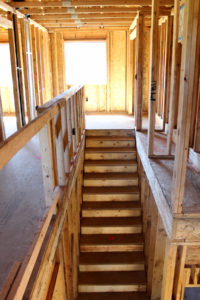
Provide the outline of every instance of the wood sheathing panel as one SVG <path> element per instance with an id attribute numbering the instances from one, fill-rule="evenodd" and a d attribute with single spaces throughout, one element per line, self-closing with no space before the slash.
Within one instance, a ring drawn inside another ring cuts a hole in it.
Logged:
<path id="1" fill-rule="evenodd" d="M 110 45 L 111 49 L 110 54 L 111 54 L 110 63 L 110 71 L 111 69 L 110 76 L 110 87 L 111 107 L 111 111 L 119 111 L 123 112 L 126 111 L 126 64 L 127 58 L 126 60 L 127 50 L 127 35 L 125 31 L 117 31 L 115 32 L 111 32 L 111 41 Z"/>

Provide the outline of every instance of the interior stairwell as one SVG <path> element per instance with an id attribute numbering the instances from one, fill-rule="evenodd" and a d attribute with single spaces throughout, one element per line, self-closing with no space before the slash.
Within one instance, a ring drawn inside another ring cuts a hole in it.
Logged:
<path id="1" fill-rule="evenodd" d="M 134 130 L 88 130 L 86 133 L 86 146 L 85 151 L 84 174 L 83 201 L 81 223 L 80 252 L 78 294 L 78 300 L 119 299 L 119 300 L 138 299 L 143 300 L 148 298 L 146 294 L 146 281 L 144 251 L 144 245 L 142 231 L 141 206 L 138 179 L 136 151 Z"/>

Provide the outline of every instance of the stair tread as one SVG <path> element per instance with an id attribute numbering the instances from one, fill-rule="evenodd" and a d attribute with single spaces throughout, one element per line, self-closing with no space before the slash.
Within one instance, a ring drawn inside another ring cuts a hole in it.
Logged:
<path id="1" fill-rule="evenodd" d="M 107 292 L 105 293 L 79 293 L 77 300 L 103 300 L 101 299 L 108 300 L 148 300 L 149 298 L 145 292 Z"/>
<path id="2" fill-rule="evenodd" d="M 83 193 L 92 194 L 126 194 L 139 193 L 139 188 L 134 186 L 129 186 L 125 187 L 83 187 Z"/>
<path id="3" fill-rule="evenodd" d="M 97 140 L 101 141 L 108 140 L 126 141 L 130 141 L 135 140 L 135 137 L 133 136 L 116 136 L 112 135 L 114 136 L 88 136 L 87 135 L 86 140 Z"/>
<path id="4" fill-rule="evenodd" d="M 128 147 L 109 147 L 95 148 L 89 147 L 85 149 L 85 152 L 88 153 L 100 153 L 104 152 L 109 153 L 135 153 L 136 151 L 136 149 L 131 147 L 130 148 Z"/>
<path id="5" fill-rule="evenodd" d="M 123 226 L 121 227 L 130 226 L 141 226 L 141 217 L 86 217 L 81 219 L 81 226 L 84 227 L 107 227 L 118 227 Z"/>
<path id="6" fill-rule="evenodd" d="M 106 201 L 100 202 L 95 201 L 93 202 L 86 202 L 84 201 L 82 206 L 84 210 L 96 209 L 100 210 L 109 209 L 113 210 L 114 209 L 134 209 L 141 208 L 141 206 L 140 201 L 121 201 L 123 202 L 117 201 L 119 202 L 110 201 L 104 202 Z"/>
<path id="7" fill-rule="evenodd" d="M 145 272 L 143 271 L 113 271 L 115 272 L 109 271 L 100 271 L 96 272 L 79 272 L 79 285 L 119 285 L 146 284 Z"/>
<path id="8" fill-rule="evenodd" d="M 124 136 L 126 135 L 131 136 L 135 136 L 135 129 L 87 129 L 86 132 L 86 136 L 117 136 Z"/>
<path id="9" fill-rule="evenodd" d="M 124 173 L 120 172 L 112 173 L 108 172 L 110 173 L 85 173 L 84 175 L 84 179 L 104 179 L 115 180 L 128 179 L 134 179 L 138 178 L 138 174 L 136 172 L 132 173 Z"/>
<path id="10" fill-rule="evenodd" d="M 80 243 L 86 245 L 109 245 L 128 244 L 137 244 L 142 245 L 144 244 L 143 239 L 143 235 L 141 234 L 82 234 L 80 238 Z"/>
<path id="11" fill-rule="evenodd" d="M 85 160 L 85 166 L 94 166 L 98 165 L 103 166 L 114 166 L 112 165 L 116 166 L 120 165 L 121 166 L 126 165 L 130 166 L 128 165 L 137 165 L 137 161 L 133 159 L 131 160 Z"/>
<path id="12" fill-rule="evenodd" d="M 92 252 L 80 253 L 80 264 L 88 264 L 86 265 L 93 264 L 120 264 L 136 264 L 134 263 L 140 264 L 144 264 L 144 256 L 143 252 L 139 251 L 137 252 Z"/>

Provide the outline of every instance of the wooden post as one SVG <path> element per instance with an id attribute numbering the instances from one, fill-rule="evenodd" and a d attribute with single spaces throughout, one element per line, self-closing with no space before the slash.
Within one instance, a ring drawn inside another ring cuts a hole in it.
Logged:
<path id="1" fill-rule="evenodd" d="M 34 81 L 35 99 L 36 106 L 39 106 L 41 104 L 40 101 L 40 95 L 39 88 L 40 90 L 39 83 L 39 78 L 38 61 L 37 53 L 36 36 L 36 29 L 33 24 L 32 26 L 31 24 L 31 43 L 32 53 L 33 65 Z"/>
<path id="2" fill-rule="evenodd" d="M 174 126 L 175 113 L 176 101 L 176 94 L 178 75 L 178 61 L 179 61 L 178 57 L 179 53 L 178 48 L 178 42 L 179 22 L 179 0 L 174 0 L 174 13 L 173 34 L 173 40 L 172 57 L 171 78 L 170 90 L 169 109 L 169 117 L 168 130 L 167 147 L 167 151 L 168 155 L 171 155 L 172 138 Z"/>
<path id="3" fill-rule="evenodd" d="M 51 141 L 51 130 L 50 123 L 49 123 L 43 127 L 39 134 L 40 144 L 40 151 L 42 168 L 43 178 L 44 189 L 46 206 L 47 206 L 51 205 L 52 197 L 53 190 L 55 186 L 55 181 L 53 169 L 53 157 Z"/>
<path id="4" fill-rule="evenodd" d="M 11 64 L 12 75 L 13 85 L 13 90 L 15 107 L 15 111 L 17 126 L 18 131 L 22 126 L 21 120 L 20 103 L 19 97 L 18 82 L 17 72 L 16 57 L 16 52 L 14 38 L 14 34 L 12 29 L 8 29 L 9 43 L 10 50 Z"/>
<path id="5" fill-rule="evenodd" d="M 167 237 L 165 230 L 162 223 L 161 217 L 159 215 L 158 220 L 156 233 L 155 249 L 154 256 L 154 260 L 152 278 L 152 287 L 151 300 L 154 300 L 161 299 L 161 294 L 163 279 L 163 271 L 164 265 L 165 249 L 166 245 Z"/>
<path id="6" fill-rule="evenodd" d="M 70 169 L 70 165 L 69 150 L 68 133 L 68 127 L 67 129 L 68 124 L 67 117 L 67 113 L 66 109 L 67 105 L 65 103 L 64 107 L 61 108 L 61 112 L 62 130 L 63 139 L 64 155 L 65 173 L 69 173 Z"/>
<path id="7" fill-rule="evenodd" d="M 56 141 L 56 150 L 57 160 L 58 178 L 58 184 L 62 186 L 64 186 L 66 183 L 65 165 L 64 152 L 63 138 L 62 125 L 62 115 L 60 110 L 58 114 L 59 115 L 56 115 L 54 119 L 55 123 L 56 135 L 55 139 Z"/>
<path id="8" fill-rule="evenodd" d="M 143 13 L 139 12 L 137 16 L 136 35 L 135 56 L 135 111 L 134 109 L 135 115 L 135 122 L 136 130 L 141 130 L 142 128 L 142 99 L 143 95 L 142 90 L 143 90 L 142 86 L 143 76 L 143 26 L 144 28 L 143 21 Z"/>
<path id="9" fill-rule="evenodd" d="M 43 97 L 43 103 L 47 102 L 50 99 L 47 99 L 46 94 L 46 78 L 47 76 L 45 68 L 45 56 L 48 54 L 44 52 L 45 49 L 44 44 L 45 42 L 44 33 L 41 29 L 40 31 L 40 49 L 41 61 L 41 65 L 42 81 Z"/>
<path id="10" fill-rule="evenodd" d="M 182 205 L 184 194 L 184 190 L 186 171 L 189 142 L 190 125 L 191 117 L 192 100 L 193 90 L 193 84 L 195 64 L 195 55 L 194 55 L 196 48 L 198 16 L 198 11 L 200 4 L 200 0 L 194 1 L 185 0 L 184 19 L 184 31 L 183 40 L 182 59 L 181 64 L 180 87 L 179 103 L 178 126 L 178 132 L 177 136 L 175 158 L 172 184 L 171 205 L 174 213 L 182 211 Z"/>
<path id="11" fill-rule="evenodd" d="M 22 46 L 21 39 L 22 41 L 21 32 L 21 27 L 17 16 L 15 15 L 13 16 L 15 32 L 16 50 L 16 60 L 17 64 L 18 82 L 19 95 L 20 103 L 21 117 L 22 121 L 22 125 L 25 125 L 26 123 L 26 119 L 25 102 L 24 83 L 24 77 L 23 70 L 24 68 L 22 56 Z"/>
<path id="12" fill-rule="evenodd" d="M 58 73 L 58 67 L 57 50 L 57 34 L 55 33 L 50 33 L 51 51 L 51 55 L 52 69 L 52 73 L 53 91 L 53 97 L 57 96 L 59 94 L 59 90 Z"/>
<path id="13" fill-rule="evenodd" d="M 25 24 L 26 21 L 23 18 L 21 19 L 20 20 L 21 41 L 22 51 L 23 65 L 24 83 L 25 89 L 26 107 L 28 121 L 29 123 L 31 119 L 30 102 L 30 97 L 29 84 L 28 69 L 27 52 L 26 41 Z"/>
<path id="14" fill-rule="evenodd" d="M 37 55 L 38 71 L 39 86 L 40 100 L 40 104 L 41 106 L 44 102 L 43 88 L 42 73 L 42 66 L 41 57 L 40 40 L 40 30 L 39 28 L 35 28 L 36 32 L 36 39 Z"/>
<path id="15" fill-rule="evenodd" d="M 166 244 L 165 255 L 164 262 L 163 279 L 162 288 L 161 299 L 163 300 L 167 300 L 172 299 L 172 294 L 174 281 L 174 277 L 176 260 L 177 251 L 177 247 L 176 245 L 172 245 L 169 240 L 168 240 Z"/>
<path id="16" fill-rule="evenodd" d="M 57 46 L 58 64 L 58 79 L 59 89 L 59 93 L 63 93 L 65 89 L 65 81 L 64 64 L 64 45 L 63 34 L 61 33 L 57 33 Z"/>
<path id="17" fill-rule="evenodd" d="M 184 277 L 184 269 L 186 257 L 187 251 L 187 246 L 179 246 L 177 254 L 177 258 L 175 274 L 175 279 L 173 291 L 173 294 L 176 300 L 182 300 L 181 298 L 183 285 Z"/>
<path id="18" fill-rule="evenodd" d="M 149 105 L 148 126 L 148 156 L 150 156 L 154 154 L 154 141 L 155 119 L 156 98 L 157 82 L 157 55 L 158 28 L 159 6 L 159 0 L 152 0 L 152 4 L 151 25 L 151 31 L 150 52 L 150 86 L 149 101 Z"/>

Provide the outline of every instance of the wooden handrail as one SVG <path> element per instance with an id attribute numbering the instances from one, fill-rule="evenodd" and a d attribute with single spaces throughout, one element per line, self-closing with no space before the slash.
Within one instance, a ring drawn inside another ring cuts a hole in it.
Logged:
<path id="1" fill-rule="evenodd" d="M 64 100 L 64 98 L 67 100 L 77 93 L 83 86 L 79 85 L 74 87 L 73 87 L 63 93 L 52 99 L 37 109 L 41 114 L 20 130 L 9 137 L 5 142 L 1 144 L 0 149 L 0 158 L 1 156 L 0 165 L 1 170 L 8 162 L 18 151 L 24 147 L 26 143 L 42 129 L 59 111 L 58 104 Z"/>
<path id="2" fill-rule="evenodd" d="M 41 113 L 45 110 L 57 104 L 64 99 L 67 100 L 69 99 L 83 87 L 83 85 L 76 85 L 78 86 L 74 86 L 69 89 L 61 94 L 53 98 L 47 102 L 40 106 L 39 106 L 36 108 L 39 113 Z"/>

